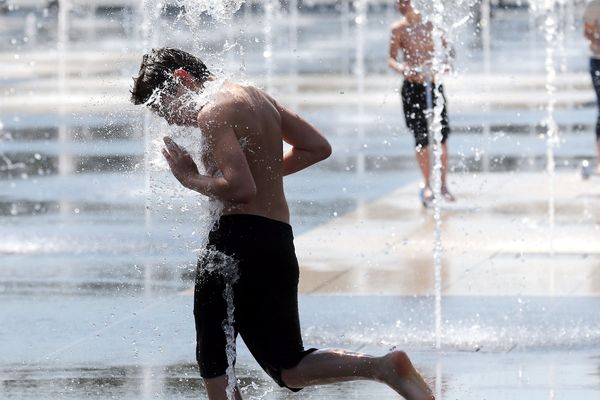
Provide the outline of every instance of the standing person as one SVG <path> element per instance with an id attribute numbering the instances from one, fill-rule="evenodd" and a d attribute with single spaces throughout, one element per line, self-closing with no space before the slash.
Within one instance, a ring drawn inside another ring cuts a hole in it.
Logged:
<path id="1" fill-rule="evenodd" d="M 210 233 L 208 246 L 237 264 L 239 277 L 234 284 L 234 326 L 261 367 L 281 386 L 296 392 L 306 386 L 360 379 L 375 380 L 386 384 L 407 399 L 433 400 L 432 392 L 404 352 L 394 351 L 379 357 L 342 350 L 304 348 L 300 330 L 297 299 L 299 269 L 294 249 L 292 228 L 289 224 L 289 211 L 284 192 L 283 177 L 300 171 L 328 157 L 332 151 L 329 143 L 316 128 L 258 88 L 225 81 L 209 103 L 199 109 L 193 102 L 186 101 L 204 90 L 214 78 L 200 59 L 179 49 L 162 48 L 145 55 L 132 90 L 132 103 L 147 105 L 170 124 L 199 128 L 207 149 L 203 156 L 203 162 L 212 175 L 201 175 L 194 161 L 187 151 L 167 136 L 164 140 L 166 147 L 162 151 L 175 178 L 184 186 L 223 204 L 223 214 Z M 223 324 L 228 318 L 223 292 L 225 285 L 222 276 L 204 272 L 211 269 L 200 259 L 194 299 L 194 312 L 197 336 L 197 360 L 210 400 L 226 399 L 228 358 Z M 293 146 L 283 153 L 283 141 Z M 236 388 L 236 398 L 241 399 L 240 391 Z"/>
<path id="2" fill-rule="evenodd" d="M 424 181 L 421 186 L 420 197 L 424 206 L 428 206 L 434 198 L 430 183 L 430 164 L 428 111 L 430 113 L 437 100 L 433 88 L 436 76 L 431 71 L 434 56 L 433 25 L 429 22 L 424 22 L 420 13 L 413 8 L 410 0 L 398 0 L 398 10 L 404 17 L 392 24 L 388 63 L 389 66 L 404 77 L 401 94 L 406 124 L 413 134 L 415 139 L 416 158 Z M 443 101 L 443 108 L 441 116 L 442 130 L 442 168 L 441 172 L 442 184 L 441 191 L 443 198 L 451 202 L 455 200 L 448 188 L 447 181 L 448 147 L 447 142 L 450 131 L 443 85 L 437 85 Z M 403 63 L 398 61 L 399 52 L 402 52 Z"/>
<path id="3" fill-rule="evenodd" d="M 591 53 L 590 62 L 590 69 L 592 82 L 597 98 L 597 102 L 599 109 L 599 114 L 597 118 L 595 132 L 596 136 L 597 160 L 597 173 L 600 173 L 600 0 L 591 0 L 586 6 L 584 12 L 584 35 L 588 40 Z"/>

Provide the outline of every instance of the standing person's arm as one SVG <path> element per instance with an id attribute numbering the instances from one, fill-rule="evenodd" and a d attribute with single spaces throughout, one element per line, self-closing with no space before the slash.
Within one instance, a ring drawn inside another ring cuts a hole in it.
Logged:
<path id="1" fill-rule="evenodd" d="M 441 39 L 443 47 L 445 51 L 444 53 L 443 68 L 443 72 L 449 72 L 453 69 L 453 64 L 456 54 L 455 49 L 451 42 L 447 38 L 445 33 L 442 33 Z"/>
<path id="2" fill-rule="evenodd" d="M 202 194 L 222 201 L 236 203 L 250 203 L 256 195 L 256 186 L 245 156 L 240 146 L 236 135 L 222 114 L 217 110 L 206 113 L 203 119 L 198 122 L 217 167 L 223 176 L 210 176 L 200 175 L 195 163 L 187 151 L 178 145 L 170 137 L 165 137 L 164 141 L 166 146 L 162 151 L 173 174 L 184 187 L 198 192 Z"/>
<path id="3" fill-rule="evenodd" d="M 281 119 L 282 139 L 293 147 L 283 154 L 283 174 L 287 175 L 295 173 L 323 160 L 329 157 L 332 152 L 331 146 L 325 137 L 313 126 L 295 113 L 272 100 L 280 113 Z"/>
<path id="4" fill-rule="evenodd" d="M 393 69 L 400 74 L 404 74 L 406 70 L 404 64 L 397 61 L 399 52 L 401 48 L 401 44 L 399 35 L 396 28 L 392 28 L 390 41 L 389 54 L 387 62 L 389 67 Z"/>
<path id="5" fill-rule="evenodd" d="M 600 33 L 597 20 L 599 16 L 598 13 L 598 6 L 595 2 L 591 2 L 586 5 L 583 15 L 584 23 L 584 36 L 589 40 L 593 50 L 600 50 Z"/>
<path id="6" fill-rule="evenodd" d="M 591 43 L 594 48 L 596 48 L 600 49 L 600 37 L 598 28 L 596 24 L 595 23 L 591 23 L 586 21 L 584 24 L 584 35 Z"/>

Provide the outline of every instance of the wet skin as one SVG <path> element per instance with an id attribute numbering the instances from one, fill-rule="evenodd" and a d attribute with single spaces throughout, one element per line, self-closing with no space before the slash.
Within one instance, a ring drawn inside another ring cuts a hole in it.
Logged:
<path id="1" fill-rule="evenodd" d="M 182 81 L 183 88 L 179 88 L 169 103 L 162 105 L 163 115 L 171 123 L 193 126 L 195 122 L 202 133 L 206 147 L 202 161 L 213 176 L 202 176 L 190 154 L 168 137 L 164 139 L 166 147 L 163 152 L 174 176 L 186 187 L 223 202 L 225 214 L 255 214 L 285 222 L 289 222 L 289 211 L 283 188 L 283 177 L 301 170 L 328 157 L 332 152 L 328 142 L 315 128 L 296 114 L 282 106 L 260 89 L 226 82 L 210 104 L 206 105 L 198 112 L 181 104 L 178 100 L 186 90 L 202 90 L 202 84 L 187 79 L 184 74 Z M 431 392 L 403 352 L 391 353 L 384 357 L 377 357 L 340 350 L 322 349 L 304 357 L 296 367 L 282 371 L 282 378 L 289 387 L 299 387 L 358 379 L 369 379 L 383 382 L 407 398 L 413 400 L 433 400 Z M 204 380 L 210 400 L 226 400 L 227 376 L 222 376 Z M 283 151 L 283 141 L 293 146 L 287 152 Z M 235 399 L 241 399 L 240 391 L 236 388 Z M 172 103 L 180 106 L 171 107 Z"/>
<path id="2" fill-rule="evenodd" d="M 166 148 L 162 151 L 175 177 L 186 187 L 208 196 L 223 203 L 223 214 L 254 214 L 289 223 L 289 211 L 283 188 L 283 176 L 299 171 L 328 157 L 331 153 L 331 146 L 319 131 L 295 113 L 284 107 L 260 89 L 231 82 L 225 82 L 212 101 L 199 111 L 187 109 L 176 100 L 187 90 L 202 90 L 202 85 L 192 79 L 182 81 L 185 89 L 178 90 L 171 103 L 177 106 L 164 105 L 164 117 L 170 123 L 181 125 L 196 125 L 202 133 L 205 145 L 202 161 L 211 176 L 200 175 L 195 163 L 186 151 L 169 138 L 165 138 Z M 291 145 L 291 149 L 283 153 L 283 141 Z"/>

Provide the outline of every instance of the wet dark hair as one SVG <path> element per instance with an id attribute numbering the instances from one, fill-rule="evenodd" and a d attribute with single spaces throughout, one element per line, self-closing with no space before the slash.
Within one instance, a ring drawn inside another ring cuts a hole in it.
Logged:
<path id="1" fill-rule="evenodd" d="M 201 82 L 205 81 L 212 75 L 204 63 L 198 58 L 193 55 L 182 50 L 171 48 L 160 48 L 158 49 L 152 49 L 150 53 L 144 55 L 142 61 L 138 75 L 134 80 L 131 92 L 131 101 L 137 105 L 146 103 L 150 98 L 156 89 L 168 86 L 174 81 L 174 71 L 181 68 L 189 73 Z"/>

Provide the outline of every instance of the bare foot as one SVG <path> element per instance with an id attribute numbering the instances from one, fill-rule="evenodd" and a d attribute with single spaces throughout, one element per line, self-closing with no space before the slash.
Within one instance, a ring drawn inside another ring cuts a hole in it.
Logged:
<path id="1" fill-rule="evenodd" d="M 435 400 L 433 393 L 425 381 L 412 364 L 408 356 L 403 351 L 395 351 L 387 354 L 384 358 L 384 365 L 387 366 L 383 381 L 398 393 L 408 400 Z"/>
<path id="2" fill-rule="evenodd" d="M 425 186 L 423 183 L 420 187 L 419 195 L 422 205 L 426 208 L 430 206 L 433 200 L 434 196 L 433 197 L 433 192 L 429 186 Z"/>
<path id="3" fill-rule="evenodd" d="M 442 186 L 441 191 L 442 196 L 445 200 L 449 202 L 453 202 L 456 201 L 455 197 L 451 194 L 446 186 Z"/>

